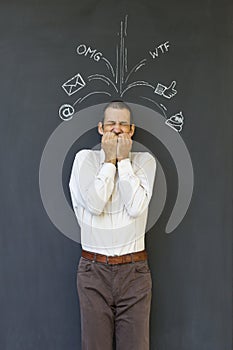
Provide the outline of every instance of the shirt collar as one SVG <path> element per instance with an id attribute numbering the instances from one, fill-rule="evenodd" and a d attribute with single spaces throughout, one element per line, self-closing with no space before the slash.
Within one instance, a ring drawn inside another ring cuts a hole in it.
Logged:
<path id="1" fill-rule="evenodd" d="M 103 149 L 101 149 L 100 152 L 100 163 L 103 164 L 105 160 L 105 153 Z M 132 152 L 129 152 L 129 158 L 131 162 L 132 159 Z"/>

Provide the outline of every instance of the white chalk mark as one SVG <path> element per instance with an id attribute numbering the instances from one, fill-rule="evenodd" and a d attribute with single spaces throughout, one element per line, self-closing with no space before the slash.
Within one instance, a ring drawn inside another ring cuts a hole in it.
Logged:
<path id="1" fill-rule="evenodd" d="M 115 81 L 117 85 L 118 77 L 118 46 L 117 44 L 116 51 L 116 80 Z"/>
<path id="2" fill-rule="evenodd" d="M 101 52 L 97 52 L 97 49 L 93 49 L 89 46 L 87 46 L 84 44 L 80 44 L 77 48 L 76 50 L 79 55 L 83 55 L 83 53 L 85 57 L 86 56 L 90 54 L 90 58 L 92 58 L 96 61 L 99 61 L 102 56 L 102 54 Z"/>
<path id="3" fill-rule="evenodd" d="M 142 64 L 138 66 L 135 70 L 135 72 L 140 69 L 140 67 L 145 65 L 145 63 L 142 63 Z"/>
<path id="4" fill-rule="evenodd" d="M 127 86 L 130 87 L 137 85 L 145 85 L 150 87 L 154 89 L 154 86 L 149 83 L 145 81 L 136 81 L 132 83 Z"/>
<path id="5" fill-rule="evenodd" d="M 84 87 L 85 87 L 86 84 L 84 80 L 81 75 L 81 74 L 78 73 L 73 77 L 64 83 L 63 83 L 62 87 L 68 96 L 70 96 L 72 95 Z"/>
<path id="6" fill-rule="evenodd" d="M 106 95 L 111 96 L 111 94 L 107 92 L 103 91 L 95 91 L 97 92 L 92 92 L 80 99 L 82 100 L 79 100 L 79 104 L 80 103 L 91 95 L 96 94 L 108 94 Z"/>
<path id="7" fill-rule="evenodd" d="M 116 79 L 115 81 L 119 88 L 119 91 L 121 95 L 123 89 L 125 78 L 126 72 L 128 71 L 127 60 L 127 49 L 125 46 L 125 41 L 127 34 L 127 19 L 128 15 L 126 15 L 123 22 L 122 20 L 120 23 L 120 29 L 118 35 L 119 36 L 120 36 L 116 50 L 116 60 L 117 58 L 116 65 Z"/>
<path id="8" fill-rule="evenodd" d="M 167 116 L 165 112 L 164 111 L 157 102 L 149 98 L 143 96 L 139 96 L 142 98 L 150 101 L 154 104 L 159 107 L 159 108 L 162 112 L 165 117 L 166 119 L 167 117 Z"/>
<path id="9" fill-rule="evenodd" d="M 104 81 L 106 83 L 108 84 L 106 85 L 110 85 L 111 84 L 107 81 L 105 81 L 107 80 L 101 77 L 97 77 L 88 79 L 90 81 L 96 79 L 97 80 L 98 79 Z"/>
<path id="10" fill-rule="evenodd" d="M 127 60 L 127 48 L 125 48 L 125 71 L 127 72 L 128 71 Z"/>
<path id="11" fill-rule="evenodd" d="M 125 18 L 125 27 L 124 28 L 125 36 L 127 36 L 127 23 L 128 15 L 126 15 Z"/>
<path id="12" fill-rule="evenodd" d="M 177 90 L 175 90 L 176 81 L 172 81 L 172 83 L 168 87 L 160 83 L 158 83 L 156 88 L 154 92 L 159 95 L 161 95 L 169 99 L 175 95 L 177 94 Z"/>
<path id="13" fill-rule="evenodd" d="M 158 58 L 161 53 L 163 54 L 168 51 L 170 44 L 169 46 L 169 41 L 165 41 L 167 42 L 161 44 L 155 48 L 155 51 L 149 51 L 149 52 L 153 59 Z"/>
<path id="14" fill-rule="evenodd" d="M 145 59 L 143 59 L 135 65 L 131 70 L 126 78 L 125 82 L 127 82 L 130 76 L 135 70 L 136 68 L 144 62 L 147 60 Z"/>
<path id="15" fill-rule="evenodd" d="M 168 119 L 165 121 L 165 125 L 166 124 L 172 128 L 177 132 L 180 132 L 182 129 L 184 122 L 184 118 L 182 114 L 182 111 L 179 112 L 174 115 L 173 115 Z"/>
<path id="16" fill-rule="evenodd" d="M 115 74 L 112 66 L 110 62 L 104 57 L 102 57 L 102 60 L 104 60 L 109 70 L 110 68 L 111 71 L 114 78 L 115 76 Z"/>
<path id="17" fill-rule="evenodd" d="M 147 82 L 143 81 L 137 81 L 135 82 L 134 82 L 127 86 L 121 94 L 121 96 L 123 96 L 125 92 L 131 88 L 138 86 L 143 86 L 152 87 L 150 88 L 154 89 L 154 86 L 153 86 Z"/>
<path id="18" fill-rule="evenodd" d="M 75 105 L 76 104 L 80 101 L 81 98 L 78 98 L 73 104 L 74 107 Z"/>
<path id="19" fill-rule="evenodd" d="M 108 63 L 106 62 L 104 62 L 106 65 L 108 69 L 109 71 L 110 69 L 110 67 Z"/>
<path id="20" fill-rule="evenodd" d="M 67 121 L 71 119 L 72 119 L 73 115 L 75 110 L 74 110 L 73 106 L 72 106 L 69 104 L 66 104 L 62 105 L 59 109 L 59 115 L 62 120 Z"/>
<path id="21" fill-rule="evenodd" d="M 158 94 L 159 95 L 163 95 L 163 93 L 166 89 L 166 86 L 160 83 L 158 83 L 154 92 Z"/>
<path id="22" fill-rule="evenodd" d="M 111 79 L 103 75 L 99 74 L 95 74 L 88 76 L 88 78 L 89 82 L 90 80 L 99 79 L 105 82 L 109 85 L 110 83 L 115 89 L 117 93 L 118 91 L 118 90 L 116 86 L 112 81 Z"/>
<path id="23" fill-rule="evenodd" d="M 123 27 L 123 23 L 121 20 L 120 35 L 120 75 L 119 79 L 120 89 L 120 94 L 122 91 L 122 52 L 123 42 L 122 37 Z"/>
<path id="24" fill-rule="evenodd" d="M 125 68 L 124 70 L 125 66 L 125 47 L 124 36 L 122 39 L 122 86 L 124 82 L 124 76 Z"/>
<path id="25" fill-rule="evenodd" d="M 165 110 L 167 110 L 167 109 L 164 105 L 160 103 L 161 107 Z"/>

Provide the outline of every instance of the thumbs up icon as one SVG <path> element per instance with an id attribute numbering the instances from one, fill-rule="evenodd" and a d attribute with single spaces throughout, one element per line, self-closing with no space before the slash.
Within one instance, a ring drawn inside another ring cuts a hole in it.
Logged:
<path id="1" fill-rule="evenodd" d="M 176 81 L 172 81 L 172 82 L 168 88 L 160 83 L 158 83 L 156 88 L 154 92 L 165 97 L 169 99 L 178 93 L 176 89 L 175 91 Z"/>

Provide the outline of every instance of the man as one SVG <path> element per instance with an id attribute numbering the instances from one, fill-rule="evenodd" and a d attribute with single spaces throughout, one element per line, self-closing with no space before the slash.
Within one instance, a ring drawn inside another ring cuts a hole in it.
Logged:
<path id="1" fill-rule="evenodd" d="M 131 123 L 131 111 L 128 105 L 120 101 L 112 101 L 104 108 L 104 120 L 98 123 L 98 131 L 101 136 L 101 151 L 87 150 L 82 150 L 77 153 L 74 162 L 69 183 L 73 207 L 81 229 L 82 256 L 79 263 L 77 275 L 77 285 L 80 304 L 82 339 L 82 350 L 112 350 L 114 333 L 116 341 L 116 350 L 149 350 L 149 321 L 152 285 L 151 276 L 144 244 L 145 229 L 149 203 L 152 193 L 156 167 L 155 158 L 149 152 L 131 152 L 132 139 L 135 129 L 135 125 Z"/>

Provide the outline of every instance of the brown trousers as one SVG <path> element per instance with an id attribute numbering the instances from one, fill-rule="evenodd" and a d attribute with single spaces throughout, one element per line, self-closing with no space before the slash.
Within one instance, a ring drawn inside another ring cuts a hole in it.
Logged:
<path id="1" fill-rule="evenodd" d="M 149 323 L 151 300 L 152 284 L 151 275 L 147 260 L 117 265 L 111 265 L 90 261 L 81 257 L 79 262 L 77 274 L 77 287 L 80 304 L 82 339 L 82 350 L 113 350 L 113 337 L 115 333 L 116 350 L 149 350 Z"/>

